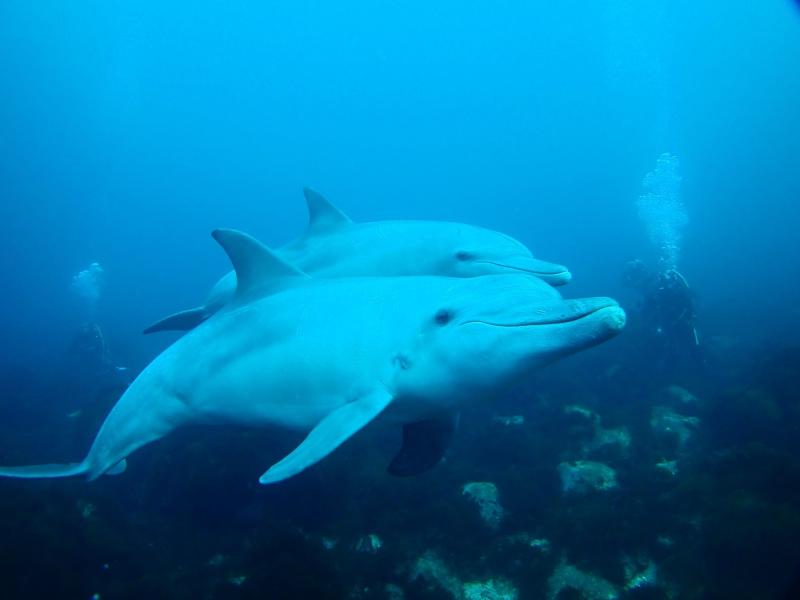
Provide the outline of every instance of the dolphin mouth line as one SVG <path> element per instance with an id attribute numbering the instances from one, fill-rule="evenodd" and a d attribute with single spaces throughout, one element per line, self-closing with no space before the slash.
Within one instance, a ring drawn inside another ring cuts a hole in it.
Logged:
<path id="1" fill-rule="evenodd" d="M 568 273 L 568 270 L 564 269 L 558 270 L 539 270 L 529 269 L 492 261 L 475 261 L 479 263 L 487 264 L 512 270 L 520 272 L 529 273 L 535 275 L 544 275 L 551 276 L 564 275 Z"/>
<path id="2" fill-rule="evenodd" d="M 593 315 L 605 309 L 618 307 L 618 304 L 607 304 L 607 305 L 595 307 L 582 313 L 548 320 L 530 321 L 524 321 L 516 323 L 497 323 L 480 320 L 475 320 L 465 321 L 462 325 L 474 323 L 487 325 L 497 327 L 511 328 L 518 327 L 528 327 L 564 324 L 578 321 Z"/>

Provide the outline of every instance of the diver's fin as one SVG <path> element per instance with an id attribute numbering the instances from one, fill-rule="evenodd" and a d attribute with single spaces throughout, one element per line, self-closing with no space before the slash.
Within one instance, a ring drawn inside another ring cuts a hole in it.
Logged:
<path id="1" fill-rule="evenodd" d="M 212 232 L 212 236 L 222 247 L 228 256 L 235 271 L 237 282 L 235 298 L 240 300 L 250 297 L 255 293 L 271 293 L 292 285 L 300 278 L 309 278 L 306 274 L 289 264 L 256 239 L 239 231 L 227 229 L 218 229 Z"/>
<path id="2" fill-rule="evenodd" d="M 343 212 L 318 193 L 309 188 L 304 188 L 303 193 L 306 200 L 309 216 L 308 236 L 324 235 L 351 224 L 353 222 Z"/>
<path id="3" fill-rule="evenodd" d="M 156 322 L 143 330 L 143 334 L 148 334 L 163 331 L 184 331 L 192 329 L 208 318 L 204 307 L 198 307 L 172 314 Z"/>
<path id="4" fill-rule="evenodd" d="M 18 478 L 25 479 L 56 478 L 69 477 L 82 475 L 88 472 L 88 468 L 85 463 L 70 463 L 66 464 L 48 464 L 28 466 L 8 467 L 0 467 L 0 477 Z"/>
<path id="5" fill-rule="evenodd" d="M 392 396 L 384 390 L 379 390 L 357 400 L 348 403 L 332 412 L 319 422 L 298 447 L 282 460 L 272 466 L 260 477 L 259 482 L 263 484 L 276 483 L 297 474 L 320 460 L 332 452 L 349 438 L 379 415 L 392 400 Z"/>
<path id="6" fill-rule="evenodd" d="M 415 422 L 404 425 L 403 430 L 403 442 L 400 450 L 390 463 L 387 469 L 390 474 L 403 477 L 417 475 L 431 469 L 441 460 L 450 444 L 456 429 L 458 421 L 458 413 L 446 415 L 440 418 Z"/>

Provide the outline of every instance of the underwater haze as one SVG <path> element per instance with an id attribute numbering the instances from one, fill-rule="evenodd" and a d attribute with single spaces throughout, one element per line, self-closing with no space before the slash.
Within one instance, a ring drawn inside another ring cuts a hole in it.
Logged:
<path id="1" fill-rule="evenodd" d="M 796 392 L 800 370 L 800 253 L 797 249 L 800 185 L 800 5 L 789 0 L 736 1 L 462 2 L 69 2 L 0 2 L 0 261 L 2 337 L 0 341 L 0 466 L 81 461 L 112 407 L 146 368 L 173 344 L 189 343 L 222 321 L 213 315 L 193 332 L 141 333 L 164 316 L 199 305 L 232 264 L 210 233 L 223 227 L 243 231 L 273 249 L 304 235 L 309 221 L 305 197 L 311 188 L 355 223 L 396 220 L 464 223 L 503 233 L 524 244 L 536 258 L 568 268 L 572 280 L 541 297 L 612 297 L 628 313 L 625 327 L 555 364 L 516 376 L 518 386 L 493 386 L 490 400 L 462 407 L 452 441 L 430 470 L 405 478 L 385 472 L 401 443 L 400 427 L 371 424 L 314 466 L 283 482 L 260 486 L 258 476 L 293 450 L 305 435 L 279 428 L 189 427 L 130 456 L 126 474 L 93 481 L 0 479 L 0 598 L 349 598 L 353 599 L 800 598 L 800 403 Z M 378 256 L 380 242 L 344 244 L 350 256 Z M 399 276 L 381 259 L 375 275 Z M 452 276 L 423 268 L 407 275 Z M 214 348 L 186 351 L 200 360 Z"/>

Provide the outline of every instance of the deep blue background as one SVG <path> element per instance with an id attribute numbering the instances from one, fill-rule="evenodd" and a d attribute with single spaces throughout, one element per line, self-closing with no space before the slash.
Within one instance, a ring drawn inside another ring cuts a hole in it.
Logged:
<path id="1" fill-rule="evenodd" d="M 798 320 L 800 257 L 796 245 L 800 184 L 800 16 L 788 0 L 601 2 L 259 2 L 125 3 L 4 0 L 0 6 L 0 276 L 2 283 L 0 361 L 4 364 L 53 357 L 65 347 L 82 316 L 69 287 L 72 275 L 95 259 L 104 265 L 108 278 L 99 316 L 121 361 L 140 367 L 170 339 L 139 337 L 140 328 L 165 314 L 198 303 L 227 264 L 207 232 L 218 226 L 239 227 L 277 246 L 303 230 L 305 218 L 301 186 L 316 187 L 355 219 L 418 218 L 465 221 L 506 231 L 528 244 L 540 256 L 569 265 L 575 276 L 569 295 L 617 295 L 623 261 L 634 256 L 654 258 L 634 206 L 644 176 L 666 150 L 681 158 L 685 201 L 690 217 L 680 264 L 696 291 L 707 331 L 734 336 L 793 334 Z"/>

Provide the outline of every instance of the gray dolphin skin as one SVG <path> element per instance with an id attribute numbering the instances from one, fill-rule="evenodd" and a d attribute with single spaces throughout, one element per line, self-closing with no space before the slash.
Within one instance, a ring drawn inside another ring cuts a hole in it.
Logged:
<path id="1" fill-rule="evenodd" d="M 308 434 L 299 446 L 271 467 L 259 479 L 265 484 L 282 481 L 318 462 L 373 420 L 403 425 L 403 445 L 388 470 L 397 475 L 414 475 L 435 465 L 446 448 L 462 405 L 489 401 L 545 364 L 608 340 L 620 331 L 626 319 L 623 310 L 610 298 L 563 299 L 557 290 L 538 278 L 520 274 L 466 278 L 430 276 L 344 278 L 311 278 L 250 237 L 233 230 L 216 230 L 214 236 L 228 254 L 238 277 L 235 297 L 222 310 L 177 341 L 149 364 L 121 397 L 104 422 L 86 458 L 80 463 L 0 468 L 0 477 L 45 478 L 84 475 L 91 479 L 125 470 L 125 459 L 137 449 L 186 425 L 223 423 L 294 429 Z"/>
<path id="2" fill-rule="evenodd" d="M 457 277 L 471 277 L 490 274 L 525 273 L 538 277 L 553 285 L 563 285 L 572 278 L 566 267 L 534 258 L 529 250 L 517 240 L 498 232 L 465 224 L 430 221 L 389 221 L 354 223 L 343 213 L 318 193 L 306 188 L 304 192 L 309 214 L 309 226 L 306 234 L 275 251 L 279 256 L 313 277 L 341 277 L 439 275 Z M 189 330 L 208 318 L 231 300 L 236 288 L 236 275 L 232 270 L 215 284 L 203 305 L 168 316 L 145 329 L 146 334 L 168 330 Z"/>

